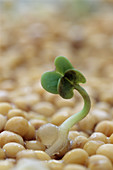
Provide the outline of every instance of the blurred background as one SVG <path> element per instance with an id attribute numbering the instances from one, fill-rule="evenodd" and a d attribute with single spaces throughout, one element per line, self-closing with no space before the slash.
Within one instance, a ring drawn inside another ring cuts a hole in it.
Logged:
<path id="1" fill-rule="evenodd" d="M 27 93 L 30 93 L 31 88 L 36 89 L 37 85 L 40 81 L 41 74 L 45 71 L 55 67 L 54 66 L 53 62 L 56 56 L 62 55 L 67 57 L 73 64 L 75 68 L 83 72 L 87 79 L 86 87 L 92 97 L 93 103 L 100 101 L 106 102 L 113 106 L 113 0 L 39 0 L 0 0 L 0 101 L 9 101 L 19 103 L 15 100 Z"/>

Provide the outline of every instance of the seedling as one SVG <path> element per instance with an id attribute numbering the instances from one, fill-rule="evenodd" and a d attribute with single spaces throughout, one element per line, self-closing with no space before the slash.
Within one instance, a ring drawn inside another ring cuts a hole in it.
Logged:
<path id="1" fill-rule="evenodd" d="M 80 83 L 84 83 L 87 81 L 86 80 L 82 73 L 75 69 L 74 68 L 70 62 L 69 63 L 68 59 L 62 56 L 58 56 L 57 58 L 56 56 L 55 63 L 56 68 L 54 71 L 50 71 L 43 74 L 41 78 L 41 83 L 44 89 L 51 93 L 55 94 L 59 94 L 62 98 L 67 99 L 69 99 L 73 97 L 73 90 L 75 89 L 80 93 L 84 100 L 84 105 L 83 109 L 79 112 L 75 114 L 74 114 L 62 123 L 59 127 L 49 123 L 40 127 L 38 131 L 38 136 L 42 142 L 42 143 L 46 145 L 47 147 L 46 153 L 47 153 L 51 156 L 57 153 L 63 149 L 67 144 L 68 140 L 68 134 L 71 127 L 76 123 L 83 119 L 88 113 L 90 109 L 91 103 L 90 104 L 90 99 L 87 93 L 79 84 Z"/>

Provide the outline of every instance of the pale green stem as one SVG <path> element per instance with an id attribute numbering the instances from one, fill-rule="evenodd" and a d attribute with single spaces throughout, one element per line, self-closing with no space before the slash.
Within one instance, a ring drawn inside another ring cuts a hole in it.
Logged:
<path id="1" fill-rule="evenodd" d="M 52 146 L 46 150 L 46 154 L 47 152 L 50 156 L 54 154 L 55 154 L 61 150 L 66 146 L 68 139 L 68 133 L 71 127 L 76 123 L 83 119 L 88 113 L 90 109 L 91 104 L 90 99 L 86 91 L 79 85 L 75 85 L 74 87 L 82 96 L 84 100 L 84 106 L 82 110 L 80 112 L 76 113 L 63 122 L 60 126 L 59 129 L 58 139 L 54 142 Z"/>
<path id="2" fill-rule="evenodd" d="M 80 112 L 76 113 L 70 117 L 61 124 L 60 129 L 65 129 L 63 130 L 69 131 L 72 126 L 73 128 L 73 125 L 83 119 L 88 113 L 90 109 L 91 105 L 90 99 L 86 91 L 79 85 L 76 85 L 74 86 L 77 91 L 81 94 L 84 100 L 84 106 L 82 110 Z"/>

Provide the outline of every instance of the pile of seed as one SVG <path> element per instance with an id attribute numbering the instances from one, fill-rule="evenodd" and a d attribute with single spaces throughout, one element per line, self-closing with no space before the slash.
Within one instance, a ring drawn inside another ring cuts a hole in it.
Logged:
<path id="1" fill-rule="evenodd" d="M 113 28 L 113 13 L 104 13 L 81 20 L 74 23 L 65 19 L 60 18 L 58 14 L 48 15 L 40 17 L 36 15 L 26 14 L 22 17 L 13 18 L 11 22 L 6 14 L 2 13 L 0 16 L 0 21 L 3 25 L 0 29 L 0 107 L 0 169 L 9 170 L 23 170 L 26 168 L 45 170 L 112 170 L 113 168 L 113 87 Z M 44 71 L 47 71 L 55 68 L 53 64 L 55 57 L 58 55 L 64 55 L 72 62 L 74 67 L 79 70 L 86 76 L 87 84 L 82 86 L 86 89 L 91 99 L 92 106 L 89 114 L 80 122 L 73 126 L 69 133 L 69 141 L 67 146 L 57 154 L 51 157 L 45 152 L 46 146 L 42 144 L 38 137 L 37 132 L 38 128 L 47 123 L 51 123 L 58 126 L 71 115 L 81 110 L 84 102 L 76 91 L 74 97 L 68 100 L 64 100 L 60 96 L 51 94 L 47 92 L 41 87 L 40 78 Z M 25 20 L 26 15 L 29 20 Z"/>

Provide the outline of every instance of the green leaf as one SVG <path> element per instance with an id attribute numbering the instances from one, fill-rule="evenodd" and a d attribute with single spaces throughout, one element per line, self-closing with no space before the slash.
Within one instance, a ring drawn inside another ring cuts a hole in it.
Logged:
<path id="1" fill-rule="evenodd" d="M 56 71 L 51 71 L 53 72 L 47 72 L 42 75 L 41 79 L 41 83 L 44 89 L 51 93 L 55 94 L 59 94 L 58 93 L 57 89 L 58 81 L 61 77 L 61 75 L 60 74 L 55 72 Z"/>
<path id="2" fill-rule="evenodd" d="M 82 73 L 75 69 L 71 69 L 66 72 L 65 73 L 64 77 L 66 77 L 71 83 L 71 84 L 75 85 L 73 84 L 85 83 L 86 81 L 86 80 Z"/>
<path id="3" fill-rule="evenodd" d="M 57 57 L 56 57 L 55 61 L 56 71 L 64 75 L 64 74 L 68 69 L 72 69 L 73 67 L 71 63 L 70 63 L 68 59 L 63 56 L 59 56 Z"/>
<path id="4" fill-rule="evenodd" d="M 69 99 L 73 97 L 73 90 L 74 88 L 72 84 L 64 77 L 63 77 L 59 80 L 58 85 L 58 92 L 62 98 L 67 99 Z"/>

